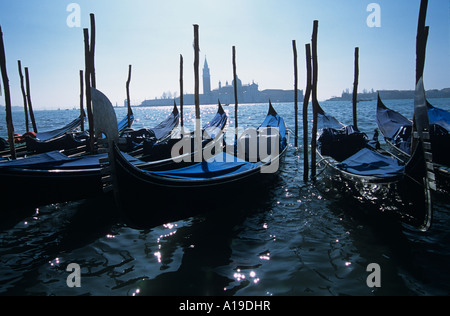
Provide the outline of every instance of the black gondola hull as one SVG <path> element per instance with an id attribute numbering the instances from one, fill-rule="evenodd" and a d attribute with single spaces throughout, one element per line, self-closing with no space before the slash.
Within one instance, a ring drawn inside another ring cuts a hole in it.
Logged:
<path id="1" fill-rule="evenodd" d="M 0 206 L 0 210 L 5 211 L 14 210 L 14 209 L 31 207 L 35 208 L 51 204 L 78 200 L 96 196 L 102 193 L 102 189 L 100 169 L 90 170 L 56 171 L 28 170 L 6 169 L 0 171 L 0 189 L 2 193 L 2 200 Z"/>
<path id="2" fill-rule="evenodd" d="M 318 154 L 322 159 L 318 165 L 321 176 L 321 181 L 329 188 L 331 188 L 335 196 L 339 196 L 346 200 L 351 199 L 361 204 L 360 210 L 363 210 L 365 214 L 376 216 L 390 220 L 400 221 L 422 230 L 427 230 L 430 226 L 430 196 L 428 196 L 428 190 L 424 190 L 423 178 L 426 171 L 424 161 L 418 161 L 416 165 L 412 166 L 409 174 L 396 177 L 388 177 L 384 178 L 360 176 L 346 172 L 340 169 L 337 162 L 327 157 L 322 157 L 319 152 Z"/>
<path id="3" fill-rule="evenodd" d="M 406 163 L 411 157 L 410 151 L 411 142 L 411 138 L 406 139 L 403 143 L 396 144 L 393 139 L 402 127 L 407 127 L 412 125 L 411 121 L 410 121 L 397 112 L 386 107 L 380 97 L 378 97 L 377 110 L 377 122 L 380 130 L 390 151 L 401 160 Z M 444 135 L 435 135 L 434 130 L 431 128 L 431 144 L 433 153 L 434 165 L 434 170 L 436 177 L 437 190 L 447 194 L 450 193 L 450 177 L 449 166 L 450 148 L 448 144 L 450 137 L 448 134 Z M 433 107 L 427 102 L 426 102 L 428 109 Z"/>
<path id="4" fill-rule="evenodd" d="M 115 193 L 116 203 L 129 224 L 135 226 L 153 227 L 208 212 L 213 212 L 218 209 L 230 211 L 238 205 L 246 204 L 250 205 L 268 194 L 270 187 L 276 180 L 279 173 L 263 174 L 259 168 L 225 179 L 217 180 L 213 179 L 193 182 L 180 180 L 168 179 L 147 174 L 141 170 L 130 165 L 117 149 L 114 152 L 115 173 L 116 181 Z M 282 165 L 286 150 L 277 158 Z"/>

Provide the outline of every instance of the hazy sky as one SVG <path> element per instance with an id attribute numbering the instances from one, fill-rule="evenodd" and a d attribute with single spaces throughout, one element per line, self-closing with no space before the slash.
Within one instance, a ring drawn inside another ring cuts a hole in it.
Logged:
<path id="1" fill-rule="evenodd" d="M 79 70 L 84 68 L 83 28 L 89 27 L 89 13 L 95 13 L 97 34 L 96 59 L 97 85 L 113 102 L 122 105 L 126 95 L 125 86 L 129 64 L 133 65 L 131 97 L 134 104 L 157 97 L 168 91 L 179 93 L 179 55 L 184 55 L 185 92 L 193 94 L 193 24 L 200 24 L 201 67 L 206 54 L 211 71 L 211 88 L 216 88 L 220 79 L 224 83 L 232 80 L 232 45 L 236 46 L 238 75 L 244 84 L 254 81 L 259 84 L 260 90 L 272 88 L 293 90 L 293 61 L 292 40 L 296 40 L 299 54 L 299 82 L 301 90 L 305 88 L 305 44 L 311 41 L 313 20 L 319 20 L 319 98 L 323 100 L 341 93 L 346 88 L 352 88 L 353 80 L 354 47 L 360 47 L 360 89 L 413 89 L 415 74 L 415 41 L 420 0 L 169 0 L 131 0 L 127 1 L 95 0 L 0 0 L 0 24 L 3 30 L 13 105 L 22 105 L 17 66 L 18 59 L 30 70 L 33 104 L 36 109 L 77 107 L 79 103 Z M 430 0 L 427 22 L 430 28 L 425 79 L 427 89 L 450 87 L 450 0 Z M 81 27 L 68 27 L 67 20 L 72 13 L 66 9 L 70 3 L 79 4 Z M 381 27 L 368 27 L 367 18 L 373 13 L 366 10 L 371 3 L 379 4 Z M 5 104 L 2 95 L 0 104 Z"/>

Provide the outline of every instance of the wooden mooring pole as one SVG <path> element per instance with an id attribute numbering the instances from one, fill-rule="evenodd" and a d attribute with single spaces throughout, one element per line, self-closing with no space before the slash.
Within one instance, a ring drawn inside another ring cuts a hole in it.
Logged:
<path id="1" fill-rule="evenodd" d="M 7 125 L 9 142 L 11 157 L 12 159 L 16 159 L 16 155 L 14 139 L 14 127 L 12 118 L 11 99 L 9 84 L 9 81 L 7 73 L 6 62 L 6 57 L 4 45 L 3 36 L 2 30 L 0 25 L 0 68 L 2 77 L 5 99 L 6 121 Z"/>
<path id="2" fill-rule="evenodd" d="M 127 102 L 128 114 L 127 112 L 128 124 L 128 128 L 131 128 L 132 123 L 131 120 L 132 113 L 131 104 L 130 91 L 130 87 L 132 71 L 132 65 L 129 65 L 128 79 L 127 80 L 126 84 Z"/>
<path id="3" fill-rule="evenodd" d="M 234 45 L 232 48 L 232 57 L 234 85 L 235 108 L 235 139 L 239 138 L 238 137 L 238 129 L 239 125 L 238 120 L 238 94 L 237 85 L 238 87 L 237 80 L 237 75 L 236 56 L 236 49 Z"/>
<path id="4" fill-rule="evenodd" d="M 311 58 L 311 44 L 305 44 L 306 54 L 306 71 L 307 75 L 306 82 L 306 89 L 304 97 L 303 106 L 303 134 L 304 156 L 304 174 L 303 178 L 305 183 L 308 182 L 309 176 L 309 131 L 308 112 L 308 108 L 311 95 L 312 84 L 311 75 L 312 71 Z"/>
<path id="5" fill-rule="evenodd" d="M 316 19 L 313 24 L 312 47 L 312 68 L 313 72 L 312 81 L 312 93 L 313 115 L 312 140 L 311 141 L 311 177 L 314 181 L 316 177 L 316 151 L 317 147 L 318 109 L 317 85 L 318 81 L 318 61 L 317 46 L 318 26 L 318 22 Z"/>
<path id="6" fill-rule="evenodd" d="M 95 54 L 96 36 L 95 15 L 91 12 L 90 17 L 91 34 L 90 41 L 90 46 L 89 50 L 90 56 L 90 63 L 91 71 L 90 69 L 91 81 L 91 85 L 94 89 L 95 88 L 97 87 L 96 82 L 95 61 Z"/>
<path id="7" fill-rule="evenodd" d="M 80 70 L 79 74 L 80 76 L 80 108 L 81 126 L 81 131 L 83 132 L 85 131 L 84 120 L 85 116 L 84 109 L 84 74 L 83 70 Z"/>
<path id="8" fill-rule="evenodd" d="M 27 132 L 29 132 L 29 122 L 28 107 L 26 94 L 24 82 L 24 78 L 22 70 L 21 62 L 22 61 L 18 60 L 18 68 L 21 86 L 21 90 L 23 99 L 24 106 L 25 124 L 26 133 Z"/>
<path id="9" fill-rule="evenodd" d="M 425 65 L 426 55 L 426 49 L 428 37 L 429 29 L 426 25 L 426 20 L 428 8 L 428 0 L 421 0 L 420 7 L 418 23 L 417 35 L 416 40 L 416 80 L 415 84 L 416 86 L 419 80 L 423 75 Z"/>
<path id="10" fill-rule="evenodd" d="M 183 75 L 184 69 L 183 71 L 184 66 L 184 62 L 183 57 L 180 53 L 180 112 L 181 128 L 185 127 L 184 126 L 184 108 L 183 110 L 184 104 L 184 86 L 183 79 L 184 73 Z"/>
<path id="11" fill-rule="evenodd" d="M 200 52 L 199 43 L 199 25 L 194 25 L 194 64 L 195 86 L 195 107 L 196 119 L 200 121 L 200 109 L 199 90 L 199 50 Z"/>
<path id="12" fill-rule="evenodd" d="M 418 25 L 416 39 L 416 69 L 415 88 L 419 81 L 423 76 L 424 72 L 426 57 L 426 49 L 428 40 L 429 32 L 429 28 L 426 24 L 426 20 L 428 8 L 428 0 L 421 0 L 418 21 Z M 417 144 L 417 139 L 414 137 L 412 137 L 411 148 L 414 149 Z M 414 113 L 413 118 L 413 131 L 417 130 L 416 122 Z"/>
<path id="13" fill-rule="evenodd" d="M 194 152 L 195 150 L 194 159 L 195 162 L 201 162 L 203 157 L 202 152 L 202 135 L 200 119 L 201 119 L 200 111 L 199 86 L 199 59 L 200 59 L 199 55 L 200 51 L 199 42 L 199 25 L 194 24 L 194 59 L 195 93 L 195 111 L 196 115 L 195 124 L 195 128 Z"/>
<path id="14" fill-rule="evenodd" d="M 357 99 L 358 95 L 359 75 L 359 47 L 355 47 L 355 54 L 354 83 L 353 94 L 352 98 L 353 108 L 353 125 L 355 129 L 358 129 L 357 108 L 357 104 L 358 100 Z"/>
<path id="15" fill-rule="evenodd" d="M 83 31 L 84 33 L 85 57 L 85 79 L 86 105 L 89 124 L 90 148 L 91 153 L 94 153 L 95 150 L 94 147 L 95 142 L 94 137 L 94 124 L 92 107 L 91 86 L 91 56 L 89 48 L 89 31 L 86 27 Z"/>
<path id="16" fill-rule="evenodd" d="M 26 89 L 28 108 L 30 117 L 34 132 L 36 133 L 38 132 L 34 114 L 33 108 L 31 100 L 31 90 L 30 85 L 29 72 L 28 67 L 25 67 L 25 75 Z"/>
<path id="17" fill-rule="evenodd" d="M 295 147 L 298 148 L 298 131 L 299 127 L 298 118 L 298 60 L 296 42 L 294 39 L 292 42 L 293 47 L 294 61 L 294 98 L 295 126 Z"/>

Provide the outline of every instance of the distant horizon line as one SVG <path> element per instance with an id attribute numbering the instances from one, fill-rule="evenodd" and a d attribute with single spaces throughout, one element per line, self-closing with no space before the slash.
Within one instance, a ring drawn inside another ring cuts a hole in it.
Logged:
<path id="1" fill-rule="evenodd" d="M 412 90 L 400 90 L 396 89 L 392 90 L 380 90 L 382 89 L 371 92 L 359 92 L 357 96 L 362 96 L 383 93 L 397 93 L 400 95 L 406 95 L 406 97 L 402 97 L 392 98 L 392 100 L 399 99 L 415 99 L 407 94 L 415 92 Z M 150 101 L 160 101 L 171 102 L 171 104 L 153 105 L 142 105 L 142 103 L 150 100 L 145 100 L 138 105 L 131 105 L 131 107 L 154 107 L 173 106 L 173 102 L 180 99 L 179 95 L 178 97 L 169 99 L 153 99 Z M 443 99 L 450 98 L 450 87 L 441 89 L 432 88 L 426 90 L 427 93 L 432 92 L 441 92 L 445 95 L 443 96 L 432 97 L 434 96 L 427 96 L 431 99 L 439 98 Z M 67 106 L 59 106 L 61 107 L 35 109 L 35 111 L 44 111 L 67 110 L 79 110 L 79 107 Z M 342 95 L 348 95 L 344 92 L 340 97 L 336 96 L 322 100 L 318 102 L 337 101 L 347 101 L 349 100 Z M 269 102 L 269 100 L 262 102 L 238 102 L 238 105 L 251 104 L 265 104 Z M 24 112 L 23 106 L 16 106 L 12 106 L 12 111 L 17 112 Z M 283 101 L 271 100 L 272 103 L 292 103 L 295 101 Z M 229 103 L 221 102 L 222 106 L 228 105 L 233 107 L 235 103 Z M 299 98 L 298 104 L 303 104 L 303 97 Z M 124 105 L 117 105 L 113 108 L 124 108 Z M 0 109 L 4 110 L 6 105 L 0 104 Z M 207 104 L 200 104 L 203 105 L 216 105 L 219 103 L 209 103 Z M 184 106 L 194 106 L 194 104 L 190 104 L 184 103 Z M 283 89 L 266 89 L 269 90 L 281 90 Z M 371 100 L 357 100 L 360 101 L 373 101 Z M 295 91 L 293 90 L 283 90 L 285 91 Z M 300 88 L 299 91 L 304 92 Z M 180 104 L 176 103 L 178 107 Z M 190 94 L 184 94 L 185 96 Z M 388 97 L 386 100 L 390 100 Z M 352 93 L 348 94 L 352 95 Z"/>

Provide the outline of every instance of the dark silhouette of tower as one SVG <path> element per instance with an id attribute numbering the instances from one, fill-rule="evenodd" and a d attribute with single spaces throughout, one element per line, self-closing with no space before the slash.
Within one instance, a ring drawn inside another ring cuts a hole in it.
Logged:
<path id="1" fill-rule="evenodd" d="M 205 56 L 205 61 L 203 71 L 203 94 L 206 95 L 211 93 L 211 85 L 210 70 L 208 66 L 207 60 Z"/>

